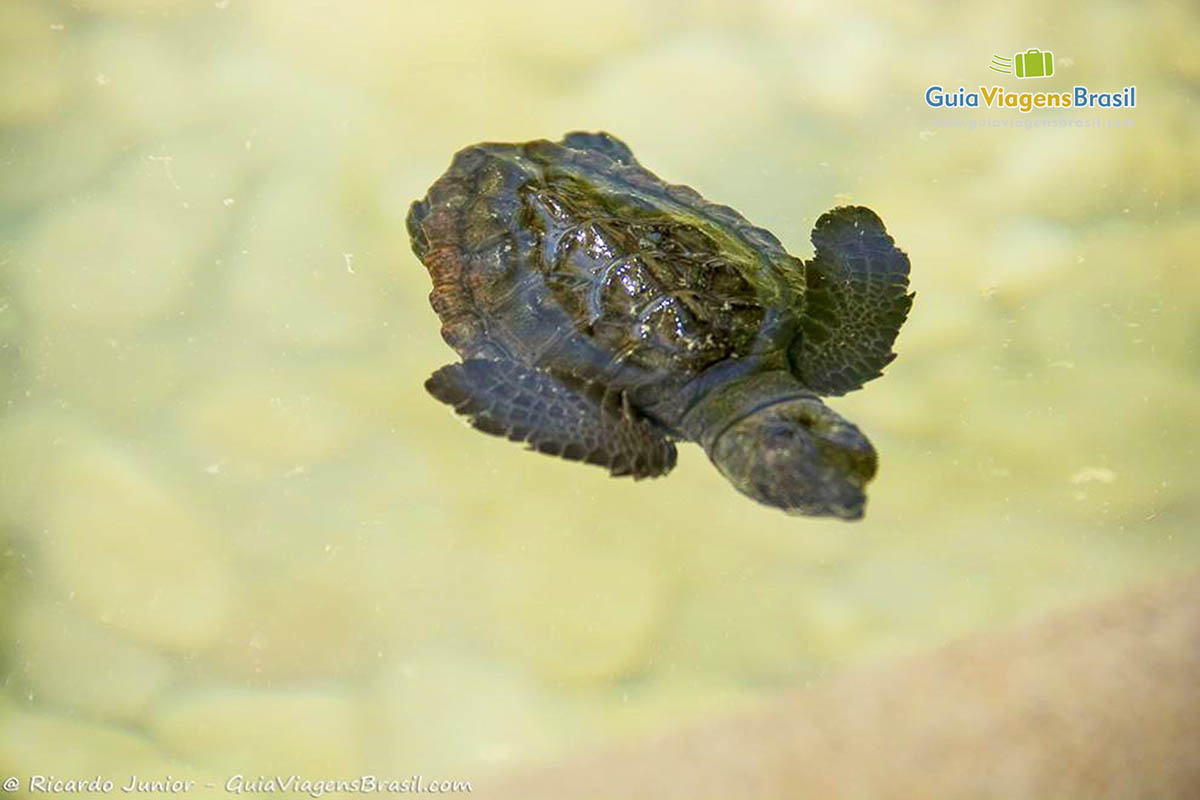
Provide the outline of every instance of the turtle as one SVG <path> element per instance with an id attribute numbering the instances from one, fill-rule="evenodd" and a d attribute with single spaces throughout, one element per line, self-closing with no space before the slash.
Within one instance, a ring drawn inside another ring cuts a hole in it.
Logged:
<path id="1" fill-rule="evenodd" d="M 865 435 L 821 400 L 861 388 L 895 358 L 892 346 L 915 297 L 908 290 L 909 262 L 873 211 L 863 206 L 839 206 L 819 217 L 810 236 L 816 253 L 807 262 L 788 253 L 777 238 L 728 207 L 709 202 L 688 186 L 667 183 L 641 165 L 625 143 L 608 133 L 571 132 L 557 142 L 479 143 L 456 152 L 448 169 L 408 211 L 407 226 L 412 248 L 432 278 L 431 304 L 442 324 L 441 335 L 462 359 L 434 371 L 424 388 L 482 432 L 522 442 L 537 451 L 606 468 L 614 476 L 664 476 L 676 465 L 676 441 L 696 441 L 731 485 L 752 499 L 792 514 L 860 519 L 865 509 L 865 487 L 877 471 L 877 453 Z"/>

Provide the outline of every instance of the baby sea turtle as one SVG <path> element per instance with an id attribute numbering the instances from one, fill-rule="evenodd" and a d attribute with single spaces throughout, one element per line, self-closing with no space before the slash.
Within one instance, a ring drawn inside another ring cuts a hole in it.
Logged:
<path id="1" fill-rule="evenodd" d="M 640 165 L 625 144 L 609 134 L 575 132 L 558 142 L 484 143 L 463 149 L 406 218 L 413 249 L 433 277 L 432 306 L 442 320 L 442 336 L 464 359 L 436 371 L 424 386 L 483 432 L 522 441 L 538 451 L 606 467 L 612 475 L 661 476 L 676 462 L 675 439 L 696 441 L 735 488 L 756 500 L 792 513 L 858 519 L 863 514 L 865 484 L 876 474 L 876 453 L 864 434 L 818 399 L 859 389 L 895 357 L 891 347 L 913 301 L 907 290 L 909 263 L 871 209 L 841 206 L 821 216 L 811 234 L 816 256 L 805 262 L 788 254 L 776 238 L 727 207 L 710 203 L 688 186 L 668 184 Z"/>

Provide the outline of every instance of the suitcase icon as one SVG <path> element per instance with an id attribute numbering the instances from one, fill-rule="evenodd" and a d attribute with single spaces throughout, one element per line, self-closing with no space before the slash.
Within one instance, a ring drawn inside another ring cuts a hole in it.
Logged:
<path id="1" fill-rule="evenodd" d="M 1015 73 L 1018 78 L 1034 78 L 1049 77 L 1053 75 L 1053 56 L 1051 51 L 1041 51 L 1032 48 L 1024 53 L 1019 53 L 1014 56 L 1015 68 Z"/>

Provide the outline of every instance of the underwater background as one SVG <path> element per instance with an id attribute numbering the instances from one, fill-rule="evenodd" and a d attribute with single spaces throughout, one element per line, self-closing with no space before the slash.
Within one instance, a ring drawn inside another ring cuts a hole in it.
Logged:
<path id="1" fill-rule="evenodd" d="M 1200 565 L 1200 179 L 1200 10 L 1178 3 L 805 4 L 796 2 L 408 2 L 309 0 L 3 0 L 0 20 L 0 773 L 68 777 L 188 776 L 222 786 L 231 774 L 347 778 L 364 773 L 471 780 L 485 797 L 481 776 L 711 720 L 796 689 Z M 403 217 L 460 148 L 481 140 L 555 139 L 576 128 L 619 135 L 651 171 L 737 209 L 806 258 L 814 219 L 836 204 L 870 205 L 911 259 L 915 303 L 885 376 L 830 404 L 870 436 L 881 457 L 862 523 L 789 517 L 737 495 L 696 447 L 685 445 L 669 478 L 633 483 L 472 432 L 421 388 L 430 371 L 454 359 L 428 303 L 429 276 L 410 250 Z M 1060 92 L 1137 88 L 1137 107 L 1080 111 L 929 108 L 929 86 Z M 1035 81 L 989 71 L 989 59 L 1031 49 L 1053 50 L 1055 75 Z M 1084 126 L 1025 127 L 1032 119 L 1094 121 Z"/>

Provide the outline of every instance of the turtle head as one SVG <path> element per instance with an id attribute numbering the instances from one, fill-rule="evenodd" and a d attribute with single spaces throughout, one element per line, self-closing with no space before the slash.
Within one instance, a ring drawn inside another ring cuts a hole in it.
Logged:
<path id="1" fill-rule="evenodd" d="M 723 430 L 708 448 L 710 459 L 738 490 L 761 503 L 779 508 L 791 514 L 837 517 L 850 520 L 862 518 L 865 501 L 864 487 L 876 473 L 877 460 L 874 448 L 858 428 L 827 407 L 819 398 L 810 395 L 788 399 L 753 410 Z"/>

